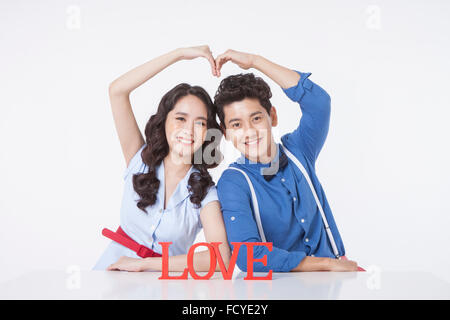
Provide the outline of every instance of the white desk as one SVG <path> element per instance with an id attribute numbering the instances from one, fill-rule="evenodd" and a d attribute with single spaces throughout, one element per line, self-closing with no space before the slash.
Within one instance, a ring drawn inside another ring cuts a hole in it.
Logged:
<path id="1" fill-rule="evenodd" d="M 427 272 L 382 272 L 377 274 L 368 272 L 340 273 L 329 272 L 299 273 L 273 273 L 273 280 L 243 280 L 245 273 L 240 273 L 232 280 L 223 280 L 221 273 L 217 273 L 209 280 L 157 280 L 161 272 L 146 272 L 138 273 L 95 271 L 85 271 L 70 273 L 59 271 L 37 271 L 25 275 L 16 279 L 0 284 L 0 299 L 191 299 L 195 300 L 212 299 L 323 299 L 450 299 L 450 284 Z"/>

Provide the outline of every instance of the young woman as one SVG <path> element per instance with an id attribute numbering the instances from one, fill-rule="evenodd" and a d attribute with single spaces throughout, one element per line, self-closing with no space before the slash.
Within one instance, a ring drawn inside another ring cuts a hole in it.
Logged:
<path id="1" fill-rule="evenodd" d="M 220 154 L 218 148 L 219 139 L 211 141 L 207 136 L 207 129 L 218 129 L 215 110 L 211 98 L 203 88 L 182 83 L 176 86 L 164 95 L 155 114 L 151 116 L 145 127 L 145 141 L 142 136 L 132 110 L 129 97 L 133 90 L 173 63 L 182 60 L 189 60 L 199 57 L 207 58 L 211 66 L 213 75 L 217 76 L 214 59 L 208 45 L 199 47 L 179 48 L 147 62 L 124 74 L 110 84 L 109 93 L 113 116 L 118 135 L 127 166 L 124 176 L 125 183 L 122 203 L 120 227 L 115 233 L 105 228 L 102 233 L 113 240 L 98 261 L 94 269 L 99 270 L 121 270 L 130 271 L 161 270 L 162 266 L 161 256 L 162 249 L 158 242 L 173 242 L 169 248 L 169 271 L 183 271 L 187 264 L 187 253 L 200 229 L 204 228 L 206 242 L 221 242 L 220 252 L 226 266 L 228 266 L 230 251 L 227 241 L 225 228 L 214 183 L 207 170 L 217 166 L 218 162 L 212 162 L 204 157 L 210 156 L 216 159 Z M 195 252 L 194 267 L 196 271 L 208 271 L 210 260 L 209 251 Z M 211 152 L 205 153 L 206 148 Z"/>

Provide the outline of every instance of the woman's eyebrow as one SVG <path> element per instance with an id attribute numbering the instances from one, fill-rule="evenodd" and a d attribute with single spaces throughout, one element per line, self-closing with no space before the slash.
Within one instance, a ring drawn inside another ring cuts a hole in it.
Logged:
<path id="1" fill-rule="evenodd" d="M 187 116 L 190 114 L 183 112 L 179 111 L 174 114 L 176 114 L 185 115 L 183 116 Z M 205 120 L 206 122 L 207 118 L 206 117 L 200 116 L 194 119 L 198 119 Z"/>

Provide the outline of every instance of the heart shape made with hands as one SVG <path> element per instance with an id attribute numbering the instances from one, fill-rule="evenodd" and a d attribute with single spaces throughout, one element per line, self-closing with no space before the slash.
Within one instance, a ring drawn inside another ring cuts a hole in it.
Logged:
<path id="1" fill-rule="evenodd" d="M 187 59 L 191 59 L 197 57 L 203 57 L 207 59 L 210 63 L 213 76 L 220 77 L 221 75 L 221 69 L 224 64 L 229 61 L 233 62 L 241 68 L 246 70 L 252 67 L 255 55 L 230 49 L 227 50 L 223 53 L 214 58 L 209 46 L 205 45 L 205 46 L 194 47 L 184 49 L 186 50 L 185 55 Z"/>

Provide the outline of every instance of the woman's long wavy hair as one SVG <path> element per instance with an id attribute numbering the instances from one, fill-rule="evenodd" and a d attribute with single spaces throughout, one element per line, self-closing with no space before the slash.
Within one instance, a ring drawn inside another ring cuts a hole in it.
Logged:
<path id="1" fill-rule="evenodd" d="M 215 107 L 208 93 L 202 88 L 198 86 L 192 86 L 185 83 L 181 83 L 166 93 L 162 98 L 159 104 L 156 114 L 152 115 L 148 121 L 145 128 L 145 133 L 146 145 L 140 154 L 143 161 L 148 167 L 148 173 L 133 174 L 133 185 L 134 189 L 140 198 L 136 206 L 147 213 L 145 207 L 155 204 L 160 183 L 156 176 L 156 169 L 161 162 L 169 153 L 169 147 L 165 131 L 165 124 L 168 113 L 172 110 L 179 99 L 188 95 L 193 95 L 199 98 L 205 105 L 207 109 L 207 129 L 218 129 L 214 131 L 219 133 L 219 126 L 216 120 L 216 112 Z M 221 137 L 213 136 L 208 136 L 209 130 L 202 146 L 196 150 L 192 157 L 192 165 L 200 172 L 192 172 L 188 181 L 188 187 L 190 194 L 190 201 L 198 208 L 201 202 L 207 194 L 209 188 L 215 184 L 207 169 L 217 167 L 223 157 L 219 150 L 219 145 Z M 217 161 L 205 161 L 203 152 L 209 144 L 214 144 L 207 149 L 210 151 L 209 155 Z M 201 163 L 197 163 L 197 159 L 201 159 Z"/>

